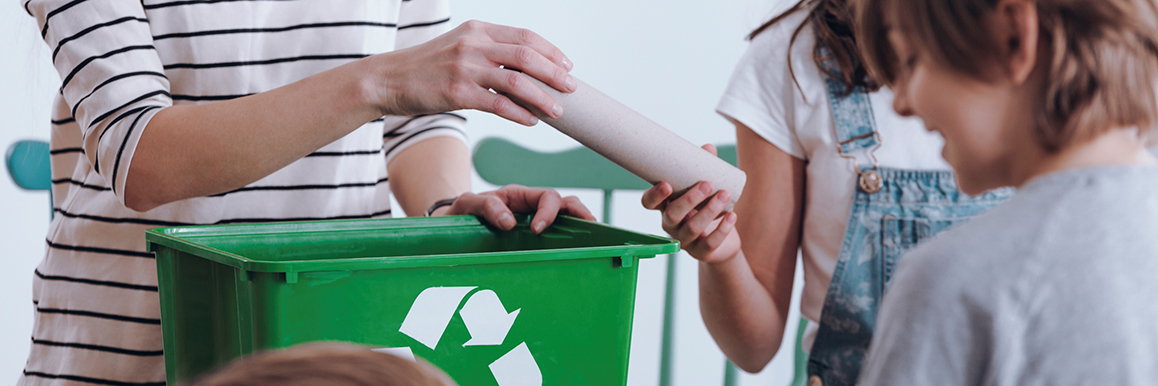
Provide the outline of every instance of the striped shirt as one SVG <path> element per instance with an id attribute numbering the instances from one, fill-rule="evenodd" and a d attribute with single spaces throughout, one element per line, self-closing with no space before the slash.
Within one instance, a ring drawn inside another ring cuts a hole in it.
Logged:
<path id="1" fill-rule="evenodd" d="M 145 250 L 144 231 L 153 227 L 198 224 L 389 217 L 391 212 L 386 167 L 391 157 L 409 145 L 435 136 L 462 136 L 463 117 L 450 113 L 411 117 L 383 117 L 248 186 L 228 192 L 170 203 L 144 213 L 123 207 L 123 184 L 142 130 L 156 113 L 170 105 L 212 103 L 270 90 L 366 56 L 419 44 L 450 29 L 447 0 L 142 0 L 27 0 L 22 6 L 36 18 L 62 81 L 52 124 L 53 195 L 56 213 L 47 237 L 47 254 L 35 272 L 33 298 L 35 317 L 31 353 L 19 385 L 163 385 L 165 380 L 154 257 Z"/>

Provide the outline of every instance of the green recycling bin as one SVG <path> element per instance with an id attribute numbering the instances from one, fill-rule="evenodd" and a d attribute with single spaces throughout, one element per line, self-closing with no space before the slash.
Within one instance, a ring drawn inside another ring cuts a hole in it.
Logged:
<path id="1" fill-rule="evenodd" d="M 450 217 L 173 227 L 150 230 L 146 235 L 149 250 L 156 253 L 167 381 L 171 386 L 192 379 L 246 354 L 313 341 L 341 341 L 358 343 L 402 355 L 418 356 L 442 368 L 462 385 L 625 385 L 639 259 L 678 251 L 678 242 L 564 216 L 538 236 L 531 233 L 525 215 L 513 231 L 500 231 L 471 216 Z"/>

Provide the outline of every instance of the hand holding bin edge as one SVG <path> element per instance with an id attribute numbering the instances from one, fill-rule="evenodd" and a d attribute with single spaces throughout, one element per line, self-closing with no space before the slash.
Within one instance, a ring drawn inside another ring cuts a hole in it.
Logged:
<path id="1" fill-rule="evenodd" d="M 730 211 L 741 195 L 747 175 L 742 171 L 576 78 L 577 88 L 573 93 L 563 93 L 527 75 L 529 80 L 548 94 L 563 108 L 562 117 L 555 119 L 521 101 L 511 99 L 533 113 L 541 120 L 644 180 L 653 185 L 667 180 L 673 187 L 672 197 L 678 197 L 701 181 L 709 181 L 716 190 L 727 190 L 732 196 L 725 210 Z"/>

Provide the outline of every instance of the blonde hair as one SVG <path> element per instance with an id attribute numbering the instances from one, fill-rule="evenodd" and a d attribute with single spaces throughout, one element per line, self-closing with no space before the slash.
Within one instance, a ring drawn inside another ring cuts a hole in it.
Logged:
<path id="1" fill-rule="evenodd" d="M 1036 115 L 1035 136 L 1047 151 L 1056 151 L 1073 143 L 1091 139 L 1114 127 L 1137 127 L 1143 137 L 1152 137 L 1158 122 L 1158 98 L 1155 94 L 1158 83 L 1158 7 L 1153 0 L 1035 0 L 1041 41 L 1047 55 L 1042 56 L 1045 81 Z M 897 55 L 887 38 L 887 28 L 900 29 L 909 46 L 926 57 L 976 79 L 989 80 L 987 65 L 1002 59 L 1001 44 L 990 33 L 987 24 L 999 0 L 859 0 L 856 13 L 858 40 L 867 65 L 875 78 L 887 84 L 895 83 L 897 75 Z M 888 26 L 886 20 L 895 21 L 898 25 Z"/>
<path id="2" fill-rule="evenodd" d="M 186 386 L 311 386 L 316 385 L 339 386 L 453 386 L 457 385 L 444 373 L 426 362 L 416 362 L 393 355 L 371 351 L 369 348 L 347 344 L 329 343 L 311 343 L 283 350 L 266 352 L 236 360 L 216 372 L 201 378 Z"/>

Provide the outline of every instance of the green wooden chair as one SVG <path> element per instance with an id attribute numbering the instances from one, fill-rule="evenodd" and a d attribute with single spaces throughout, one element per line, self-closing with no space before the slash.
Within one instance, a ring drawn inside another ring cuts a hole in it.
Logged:
<path id="1" fill-rule="evenodd" d="M 7 148 L 5 159 L 6 169 L 13 182 L 22 189 L 34 191 L 51 191 L 51 185 L 50 148 L 47 142 L 36 140 L 22 140 L 14 143 Z M 50 216 L 54 213 L 52 203 L 52 197 L 50 192 L 49 199 Z"/>
<path id="2" fill-rule="evenodd" d="M 807 319 L 801 317 L 799 321 L 798 329 L 796 337 L 794 355 L 794 374 L 791 386 L 805 386 L 807 381 L 807 371 L 808 353 L 803 350 L 803 340 L 807 325 L 809 323 Z"/>

